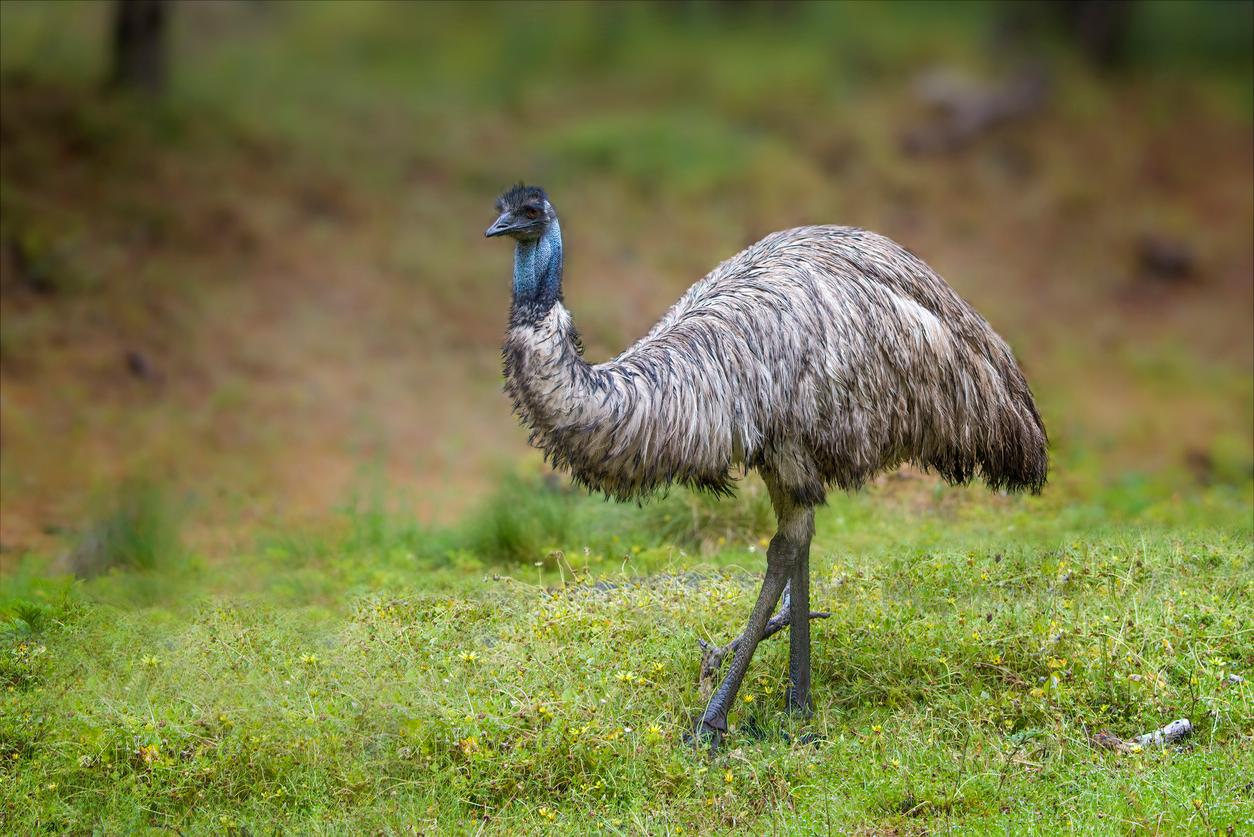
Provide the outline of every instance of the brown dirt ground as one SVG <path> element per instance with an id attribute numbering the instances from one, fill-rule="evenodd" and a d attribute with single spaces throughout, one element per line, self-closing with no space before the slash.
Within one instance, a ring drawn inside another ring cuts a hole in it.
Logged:
<path id="1" fill-rule="evenodd" d="M 10 87 L 0 123 L 8 216 L 2 266 L 3 353 L 0 357 L 1 542 L 4 556 L 56 542 L 54 532 L 79 526 L 103 489 L 137 473 L 170 482 L 188 501 L 195 541 L 210 552 L 235 545 L 259 524 L 323 520 L 357 490 L 385 489 L 393 506 L 427 521 L 450 521 L 490 490 L 499 469 L 530 456 L 499 387 L 498 343 L 508 302 L 509 252 L 480 238 L 494 196 L 454 184 L 424 168 L 389 192 L 313 169 L 262 140 L 179 144 L 109 142 L 77 126 L 74 113 L 85 105 L 70 93 Z M 1254 214 L 1250 125 L 1186 100 L 1170 122 L 1151 120 L 1142 99 L 1158 92 L 1132 88 L 1105 119 L 1059 108 L 944 159 L 895 156 L 889 128 L 848 128 L 838 163 L 828 161 L 830 137 L 803 147 L 817 171 L 841 182 L 840 198 L 720 225 L 702 219 L 699 207 L 664 198 L 643 214 L 628 243 L 595 222 L 633 195 L 612 183 L 557 197 L 570 243 L 567 296 L 595 359 L 606 357 L 643 332 L 688 283 L 740 246 L 773 228 L 804 221 L 851 223 L 884 231 L 927 259 L 1010 338 L 1030 375 L 1059 446 L 1082 439 L 1101 448 L 1109 469 L 1176 466 L 1224 434 L 1249 437 Z M 1199 253 L 1196 278 L 1173 286 L 1142 279 L 1134 262 L 1137 236 L 1159 230 L 1183 237 Z M 16 240 L 30 230 L 46 231 L 68 290 L 33 291 L 30 260 Z M 868 106 L 859 123 L 893 127 L 909 118 L 907 104 Z M 143 355 L 143 376 L 128 368 L 128 352 Z"/>

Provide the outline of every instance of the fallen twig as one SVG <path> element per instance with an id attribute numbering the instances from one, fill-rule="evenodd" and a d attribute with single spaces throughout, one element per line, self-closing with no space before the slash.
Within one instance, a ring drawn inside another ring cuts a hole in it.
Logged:
<path id="1" fill-rule="evenodd" d="M 983 661 L 978 661 L 974 665 L 979 668 L 986 668 L 1000 672 L 1011 682 L 1020 686 L 1026 686 L 1029 684 L 1013 671 L 1007 667 Z"/>
<path id="2" fill-rule="evenodd" d="M 1093 736 L 1093 743 L 1101 747 L 1124 753 L 1133 753 L 1152 746 L 1165 746 L 1188 736 L 1194 731 L 1189 719 L 1178 719 L 1157 730 L 1126 740 L 1114 735 L 1108 731 L 1102 731 Z"/>

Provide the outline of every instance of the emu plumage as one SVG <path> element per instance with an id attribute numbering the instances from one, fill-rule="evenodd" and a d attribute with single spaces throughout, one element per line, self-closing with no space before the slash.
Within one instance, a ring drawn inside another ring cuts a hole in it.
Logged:
<path id="1" fill-rule="evenodd" d="M 503 350 L 506 389 L 535 446 L 579 483 L 618 499 L 640 498 L 674 482 L 726 494 L 738 469 L 757 469 L 766 483 L 780 523 L 769 550 L 766 581 L 727 676 L 698 725 L 716 739 L 726 730 L 726 712 L 783 587 L 790 585 L 793 613 L 808 614 L 808 552 L 815 506 L 823 503 L 829 485 L 854 490 L 876 474 L 908 461 L 958 484 L 978 476 L 992 488 L 1040 491 L 1047 475 L 1047 439 L 1030 389 L 1009 348 L 984 320 L 921 260 L 886 237 L 851 227 L 813 226 L 775 232 L 723 263 L 689 289 L 645 336 L 610 362 L 589 365 L 562 299 L 562 240 L 557 215 L 543 190 L 519 185 L 498 200 L 500 216 L 486 234 L 516 238 L 513 306 Z M 791 623 L 790 706 L 809 709 L 808 619 L 798 618 Z"/>

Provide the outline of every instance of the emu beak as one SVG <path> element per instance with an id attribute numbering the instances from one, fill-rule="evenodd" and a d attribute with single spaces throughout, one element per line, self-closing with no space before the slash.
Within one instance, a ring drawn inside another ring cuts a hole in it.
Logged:
<path id="1" fill-rule="evenodd" d="M 485 231 L 484 235 L 488 238 L 500 236 L 508 232 L 512 226 L 509 213 L 504 213 Z"/>

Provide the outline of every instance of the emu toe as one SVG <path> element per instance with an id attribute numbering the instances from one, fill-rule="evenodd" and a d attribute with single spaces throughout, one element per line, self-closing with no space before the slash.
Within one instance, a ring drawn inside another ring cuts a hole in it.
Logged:
<path id="1" fill-rule="evenodd" d="M 793 716 L 805 720 L 811 718 L 814 713 L 813 706 L 808 695 L 802 695 L 793 690 L 789 689 L 786 698 L 786 705 L 788 713 Z"/>
<path id="2" fill-rule="evenodd" d="M 817 733 L 809 731 L 802 731 L 790 732 L 785 724 L 762 722 L 756 719 L 751 719 L 738 727 L 738 733 L 749 741 L 765 743 L 782 742 L 789 745 L 796 744 L 817 747 L 824 739 Z"/>
<path id="3" fill-rule="evenodd" d="M 695 720 L 692 730 L 684 734 L 684 742 L 696 749 L 707 748 L 711 756 L 717 752 L 727 733 L 727 725 L 726 716 L 716 716 L 712 718 L 698 716 Z"/>

